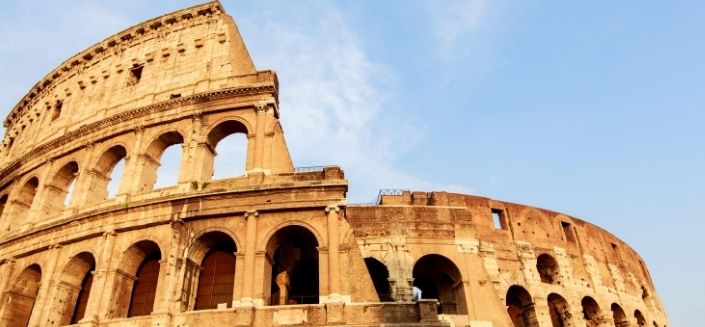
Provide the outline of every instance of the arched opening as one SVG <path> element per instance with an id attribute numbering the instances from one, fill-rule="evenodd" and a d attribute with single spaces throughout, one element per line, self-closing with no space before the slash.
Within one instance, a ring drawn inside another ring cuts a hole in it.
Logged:
<path id="1" fill-rule="evenodd" d="M 71 200 L 73 185 L 79 170 L 78 164 L 74 161 L 72 161 L 64 165 L 54 176 L 49 187 L 46 188 L 47 213 L 51 215 L 59 212 L 69 204 Z"/>
<path id="2" fill-rule="evenodd" d="M 2 318 L 0 321 L 0 325 L 5 326 L 27 326 L 31 317 L 41 282 L 41 269 L 36 263 L 23 270 L 12 285 L 10 291 L 7 291 L 5 309 Z"/>
<path id="3" fill-rule="evenodd" d="M 213 179 L 217 179 L 226 178 L 243 175 L 246 170 L 247 150 L 248 144 L 247 129 L 240 121 L 230 120 L 219 124 L 210 131 L 207 137 L 207 144 L 210 150 L 208 154 L 212 154 L 212 172 Z"/>
<path id="4" fill-rule="evenodd" d="M 628 321 L 625 313 L 619 304 L 615 303 L 611 304 L 611 309 L 614 323 L 616 327 L 622 327 L 629 326 L 629 321 Z"/>
<path id="5" fill-rule="evenodd" d="M 95 260 L 92 254 L 87 252 L 83 252 L 73 257 L 72 257 L 64 268 L 59 278 L 55 295 L 50 306 L 50 312 L 47 320 L 51 326 L 58 325 L 62 325 L 75 324 L 84 317 L 93 280 L 93 272 L 95 269 Z"/>
<path id="6" fill-rule="evenodd" d="M 547 299 L 549 311 L 553 327 L 564 327 L 569 325 L 571 320 L 571 316 L 567 301 L 561 295 L 554 293 L 550 293 Z"/>
<path id="7" fill-rule="evenodd" d="M 464 286 L 461 274 L 456 265 L 450 260 L 443 256 L 435 254 L 430 254 L 420 258 L 415 264 L 413 270 L 414 285 L 421 290 L 423 299 L 438 299 L 440 304 L 438 308 L 440 314 L 467 314 L 467 308 L 464 291 Z"/>
<path id="8" fill-rule="evenodd" d="M 537 261 L 537 268 L 540 278 L 542 282 L 550 284 L 559 283 L 559 273 L 558 266 L 556 261 L 553 257 L 545 253 L 538 256 Z"/>
<path id="9" fill-rule="evenodd" d="M 14 221 L 10 221 L 7 229 L 13 229 L 28 222 L 29 214 L 38 188 L 39 182 L 37 178 L 33 177 L 24 184 L 20 190 L 16 198 L 12 203 L 12 209 L 10 217 L 12 219 L 17 219 Z"/>
<path id="10" fill-rule="evenodd" d="M 591 297 L 587 296 L 582 299 L 581 303 L 583 314 L 583 318 L 589 326 L 599 326 L 602 320 L 601 311 L 597 302 Z"/>
<path id="11" fill-rule="evenodd" d="M 389 280 L 389 273 L 387 267 L 381 262 L 371 257 L 369 257 L 364 259 L 367 269 L 370 275 L 377 294 L 381 302 L 389 302 L 393 301 Z"/>
<path id="12" fill-rule="evenodd" d="M 184 141 L 182 135 L 176 132 L 167 132 L 156 139 L 151 143 L 146 152 L 143 161 L 144 165 L 141 180 L 141 185 L 140 190 L 144 191 L 176 185 L 178 181 Z"/>
<path id="13" fill-rule="evenodd" d="M 120 145 L 115 145 L 104 152 L 93 169 L 93 176 L 90 187 L 89 198 L 88 203 L 94 203 L 102 201 L 108 198 L 113 197 L 118 193 L 127 153 L 126 149 Z"/>
<path id="14" fill-rule="evenodd" d="M 196 243 L 190 265 L 200 268 L 193 271 L 192 278 L 198 280 L 195 296 L 194 304 L 191 308 L 195 310 L 213 309 L 217 308 L 219 304 L 225 304 L 229 306 L 233 300 L 236 261 L 235 252 L 237 251 L 235 243 L 230 236 L 221 232 L 210 232 L 201 236 Z M 193 263 L 200 262 L 200 266 Z"/>
<path id="15" fill-rule="evenodd" d="M 642 313 L 638 310 L 635 310 L 634 315 L 635 318 L 637 322 L 637 326 L 646 326 L 646 320 Z"/>
<path id="16" fill-rule="evenodd" d="M 7 204 L 8 199 L 8 195 L 7 194 L 0 196 L 0 223 L 1 225 L 3 221 L 2 216 L 4 212 L 5 208 Z"/>
<path id="17" fill-rule="evenodd" d="M 157 244 L 151 241 L 141 241 L 134 244 L 125 251 L 123 258 L 118 268 L 120 273 L 116 274 L 115 279 L 115 293 L 111 310 L 110 309 L 111 317 L 129 317 L 149 315 L 153 310 L 159 276 L 160 268 L 161 252 Z"/>
<path id="18" fill-rule="evenodd" d="M 528 291 L 522 287 L 517 285 L 514 285 L 509 288 L 507 292 L 506 301 L 507 311 L 515 327 L 539 327 L 532 298 Z"/>
<path id="19" fill-rule="evenodd" d="M 318 242 L 313 233 L 304 227 L 292 225 L 278 230 L 269 240 L 266 248 L 267 260 L 264 273 L 265 279 L 265 294 L 269 294 L 269 304 L 274 305 L 299 304 L 314 304 L 319 302 L 319 273 Z"/>

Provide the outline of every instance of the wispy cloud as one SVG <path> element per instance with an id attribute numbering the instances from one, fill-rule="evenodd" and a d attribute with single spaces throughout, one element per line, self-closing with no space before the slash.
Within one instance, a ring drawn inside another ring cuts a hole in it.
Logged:
<path id="1" fill-rule="evenodd" d="M 478 33 L 483 27 L 491 13 L 492 5 L 491 0 L 451 0 L 440 3 L 435 1 L 428 2 L 427 6 L 431 15 L 431 20 L 438 43 L 438 48 L 440 56 L 447 60 L 468 56 L 473 50 L 472 43 L 481 38 Z"/>
<path id="2" fill-rule="evenodd" d="M 237 21 L 258 68 L 276 67 L 281 83 L 281 100 L 282 120 L 291 152 L 296 165 L 340 164 L 350 180 L 350 197 L 352 201 L 374 200 L 378 188 L 395 187 L 430 189 L 438 189 L 442 187 L 401 170 L 395 162 L 399 155 L 414 148 L 417 139 L 423 131 L 405 120 L 394 105 L 396 74 L 389 65 L 371 60 L 357 34 L 333 4 L 314 6 L 300 5 L 296 9 L 271 6 L 258 17 L 247 16 Z"/>

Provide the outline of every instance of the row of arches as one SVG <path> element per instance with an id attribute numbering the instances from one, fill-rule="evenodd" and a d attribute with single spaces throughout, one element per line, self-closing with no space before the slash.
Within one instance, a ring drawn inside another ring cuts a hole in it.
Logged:
<path id="1" fill-rule="evenodd" d="M 47 181 L 42 182 L 37 175 L 27 177 L 15 192 L 8 190 L 0 194 L 0 217 L 6 216 L 2 224 L 5 230 L 13 229 L 25 223 L 31 210 L 40 211 L 42 218 L 60 213 L 66 207 L 95 204 L 125 192 L 142 192 L 178 184 L 183 156 L 183 150 L 185 138 L 180 131 L 168 131 L 157 135 L 141 152 L 130 152 L 125 144 L 117 143 L 107 147 L 98 155 L 94 163 L 88 163 L 86 167 L 80 167 L 77 159 L 70 159 L 47 176 Z M 234 120 L 226 120 L 210 129 L 202 146 L 206 157 L 202 165 L 206 171 L 212 171 L 211 178 L 223 178 L 244 173 L 248 146 L 248 129 L 242 122 Z M 222 156 L 217 155 L 220 150 L 227 154 Z"/>
<path id="2" fill-rule="evenodd" d="M 506 296 L 506 301 L 507 311 L 512 322 L 515 327 L 533 327 L 539 325 L 534 306 L 533 299 L 527 290 L 518 285 L 513 285 L 508 290 Z M 558 327 L 571 326 L 574 320 L 567 300 L 559 294 L 552 293 L 547 296 L 547 301 L 552 327 Z M 605 326 L 605 315 L 596 301 L 591 296 L 586 296 L 581 299 L 582 314 L 581 321 L 587 326 Z M 615 327 L 631 326 L 630 320 L 623 309 L 618 303 L 612 303 L 610 307 L 612 320 Z M 647 326 L 646 320 L 642 312 L 638 309 L 633 312 L 633 321 L 635 321 L 637 326 Z M 657 323 L 653 320 L 653 326 L 658 327 Z"/>
<path id="3" fill-rule="evenodd" d="M 467 307 L 462 276 L 457 266 L 447 257 L 437 254 L 428 254 L 418 259 L 412 268 L 413 286 L 420 290 L 422 299 L 435 299 L 439 301 L 438 313 L 445 314 L 467 314 Z M 389 278 L 389 272 L 385 264 L 375 258 L 369 257 L 364 260 L 380 301 L 385 302 L 396 301 Z"/>
<path id="4" fill-rule="evenodd" d="M 26 326 L 33 316 L 56 325 L 75 324 L 85 318 L 91 304 L 100 301 L 91 299 L 99 293 L 93 291 L 93 279 L 104 267 L 98 267 L 94 255 L 86 251 L 72 256 L 60 271 L 60 276 L 48 283 L 41 266 L 35 263 L 23 269 L 13 280 L 0 308 L 0 326 Z M 263 269 L 266 296 L 269 305 L 292 304 L 313 304 L 319 302 L 318 257 L 319 241 L 309 228 L 297 225 L 287 225 L 272 234 L 266 245 L 267 260 Z M 187 246 L 185 264 L 182 273 L 182 311 L 214 309 L 220 306 L 230 306 L 234 301 L 236 273 L 238 246 L 230 234 L 223 231 L 209 231 L 199 236 Z M 163 274 L 164 253 L 155 241 L 143 240 L 132 244 L 124 251 L 118 264 L 105 273 L 106 278 L 112 281 L 112 287 L 107 287 L 102 295 L 110 298 L 109 304 L 100 315 L 109 318 L 133 317 L 150 315 L 158 305 Z M 49 286 L 47 311 L 35 310 L 35 303 L 40 290 L 45 284 Z"/>

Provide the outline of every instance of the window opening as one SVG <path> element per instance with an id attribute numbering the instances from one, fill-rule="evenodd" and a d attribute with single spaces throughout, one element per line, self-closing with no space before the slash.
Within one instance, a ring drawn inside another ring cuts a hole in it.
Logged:
<path id="1" fill-rule="evenodd" d="M 499 209 L 492 209 L 491 212 L 492 217 L 493 225 L 495 229 L 506 229 L 506 225 L 504 221 L 504 214 L 503 210 Z"/>
<path id="2" fill-rule="evenodd" d="M 130 69 L 130 79 L 128 82 L 128 86 L 130 86 L 135 85 L 139 83 L 142 76 L 142 74 L 144 66 L 142 65 L 137 65 Z"/>
<path id="3" fill-rule="evenodd" d="M 566 241 L 573 243 L 577 242 L 576 241 L 575 235 L 573 231 L 572 227 L 570 223 L 561 221 L 561 227 L 563 231 L 565 238 Z"/>

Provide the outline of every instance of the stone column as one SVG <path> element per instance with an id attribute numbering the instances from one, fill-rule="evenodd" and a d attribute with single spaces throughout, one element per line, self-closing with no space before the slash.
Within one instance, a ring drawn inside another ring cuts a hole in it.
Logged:
<path id="1" fill-rule="evenodd" d="M 204 174 L 202 167 L 203 156 L 199 150 L 198 136 L 199 136 L 202 124 L 201 117 L 197 115 L 192 116 L 191 131 L 184 141 L 183 148 L 183 154 L 180 167 L 179 182 L 192 181 L 202 182 L 206 180 Z"/>
<path id="2" fill-rule="evenodd" d="M 59 280 L 55 271 L 58 259 L 60 258 L 61 246 L 59 245 L 52 245 L 48 252 L 52 255 L 48 256 L 51 258 L 46 266 L 46 270 L 43 270 L 41 285 L 36 298 L 35 303 L 29 322 L 27 326 L 32 327 L 43 325 L 44 318 L 48 312 L 48 304 L 50 301 L 49 296 L 54 287 L 55 281 Z"/>
<path id="3" fill-rule="evenodd" d="M 0 275 L 2 278 L 0 288 L 0 318 L 4 316 L 4 311 L 7 306 L 5 305 L 7 300 L 6 298 L 9 290 L 11 278 L 13 275 L 16 261 L 14 259 L 10 259 L 4 263 L 0 267 Z"/>
<path id="4" fill-rule="evenodd" d="M 233 301 L 233 306 L 250 306 L 254 304 L 254 285 L 256 272 L 255 269 L 256 242 L 257 236 L 257 225 L 258 211 L 249 211 L 245 213 L 246 222 L 246 233 L 244 257 L 244 275 L 242 279 L 244 285 L 242 285 L 242 298 L 238 301 Z"/>
<path id="5" fill-rule="evenodd" d="M 85 324 L 91 326 L 95 325 L 99 320 L 99 315 L 101 311 L 107 310 L 109 304 L 111 292 L 109 291 L 112 285 L 108 281 L 110 265 L 115 244 L 116 233 L 112 230 L 104 232 L 103 236 L 102 249 L 96 269 L 94 272 L 94 277 L 84 317 L 80 322 L 83 326 Z"/>
<path id="6" fill-rule="evenodd" d="M 140 153 L 142 150 L 142 146 L 144 131 L 144 127 L 140 126 L 134 129 L 135 137 L 132 148 L 128 149 L 128 153 L 126 157 L 126 162 L 123 173 L 123 177 L 119 185 L 118 195 L 135 193 L 139 191 L 141 179 L 140 177 L 142 169 L 140 161 Z"/>
<path id="7" fill-rule="evenodd" d="M 255 136 L 255 164 L 254 171 L 263 171 L 264 144 L 264 133 L 265 127 L 266 113 L 268 105 L 266 104 L 259 104 L 255 107 L 257 115 L 256 119 Z"/>
<path id="8" fill-rule="evenodd" d="M 180 218 L 171 223 L 171 238 L 166 257 L 161 259 L 160 270 L 164 269 L 163 279 L 165 287 L 157 291 L 161 291 L 155 300 L 156 304 L 154 310 L 155 313 L 168 313 L 171 307 L 171 303 L 178 299 L 177 293 L 179 296 L 182 288 L 177 286 L 178 274 L 180 271 L 178 262 L 180 261 L 181 246 L 182 228 L 184 223 Z"/>
<path id="9" fill-rule="evenodd" d="M 339 238 L 338 213 L 341 209 L 336 205 L 330 205 L 324 210 L 327 214 L 328 255 L 329 290 L 329 300 L 336 302 L 341 297 L 340 277 Z"/>

